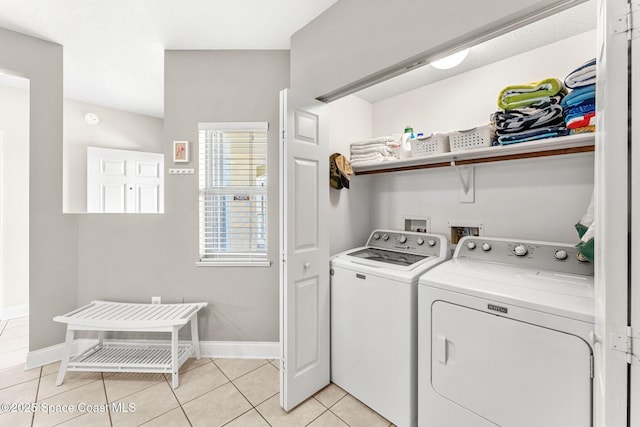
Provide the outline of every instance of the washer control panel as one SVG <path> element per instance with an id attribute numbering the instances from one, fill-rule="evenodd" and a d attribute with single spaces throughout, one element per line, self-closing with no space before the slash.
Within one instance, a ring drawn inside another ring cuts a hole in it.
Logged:
<path id="1" fill-rule="evenodd" d="M 536 269 L 554 271 L 566 273 L 593 276 L 594 268 L 593 264 L 584 258 L 574 246 L 568 244 L 534 241 L 471 236 L 467 236 L 459 241 L 454 254 L 453 258 L 465 258 L 513 265 Z"/>
<path id="2" fill-rule="evenodd" d="M 427 256 L 442 256 L 444 252 L 449 250 L 446 238 L 442 235 L 417 232 L 386 230 L 374 230 L 368 240 L 366 246 L 395 251 L 404 252 Z"/>

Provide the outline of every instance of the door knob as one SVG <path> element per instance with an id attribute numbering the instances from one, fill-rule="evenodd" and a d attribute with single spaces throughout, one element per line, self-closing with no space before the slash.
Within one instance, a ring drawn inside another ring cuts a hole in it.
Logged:
<path id="1" fill-rule="evenodd" d="M 305 262 L 304 265 L 304 269 L 305 271 L 309 269 L 311 265 L 309 262 Z"/>

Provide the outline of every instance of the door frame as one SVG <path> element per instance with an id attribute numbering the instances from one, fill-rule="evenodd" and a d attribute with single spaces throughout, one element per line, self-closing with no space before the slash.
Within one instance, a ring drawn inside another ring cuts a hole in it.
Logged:
<path id="1" fill-rule="evenodd" d="M 632 263 L 628 235 L 630 202 L 628 194 L 630 184 L 629 175 L 628 92 L 628 33 L 620 28 L 620 18 L 627 16 L 627 0 L 598 0 L 598 34 L 596 103 L 597 109 L 594 194 L 596 231 L 595 242 L 595 330 L 594 425 L 599 427 L 612 426 L 627 426 L 628 392 L 628 367 L 625 353 L 614 349 L 617 334 L 625 334 L 628 323 L 629 288 L 630 280 L 629 270 Z"/>

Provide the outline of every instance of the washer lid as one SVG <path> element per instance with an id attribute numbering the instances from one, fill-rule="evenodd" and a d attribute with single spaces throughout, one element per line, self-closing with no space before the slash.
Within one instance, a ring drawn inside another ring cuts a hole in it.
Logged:
<path id="1" fill-rule="evenodd" d="M 365 247 L 367 248 L 358 249 L 347 253 L 346 255 L 360 259 L 365 260 L 406 267 L 410 267 L 415 264 L 429 257 L 428 256 L 387 250 L 371 247 Z"/>
<path id="2" fill-rule="evenodd" d="M 331 258 L 330 261 L 332 268 L 339 267 L 347 269 L 357 274 L 369 275 L 404 283 L 417 284 L 420 277 L 429 269 L 445 261 L 445 258 L 432 256 L 424 258 L 410 265 L 401 265 L 388 263 L 362 258 L 354 257 L 348 254 L 355 251 L 367 249 L 366 246 L 341 253 Z"/>
<path id="3" fill-rule="evenodd" d="M 454 258 L 426 272 L 419 280 L 420 284 L 487 299 L 498 301 L 552 314 L 594 323 L 593 277 L 589 276 L 526 268 L 486 262 L 463 258 Z"/>

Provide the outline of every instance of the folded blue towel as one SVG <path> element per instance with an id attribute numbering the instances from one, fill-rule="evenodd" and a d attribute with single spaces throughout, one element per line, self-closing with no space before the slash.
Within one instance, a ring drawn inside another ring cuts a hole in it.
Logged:
<path id="1" fill-rule="evenodd" d="M 594 84 L 574 89 L 568 95 L 563 98 L 560 105 L 564 108 L 575 106 L 587 100 L 595 99 L 596 93 L 595 86 L 597 85 Z"/>
<path id="2" fill-rule="evenodd" d="M 548 127 L 532 129 L 514 134 L 503 135 L 498 137 L 498 143 L 501 145 L 506 145 L 523 142 L 543 139 L 567 135 L 570 132 L 563 126 L 558 126 L 554 127 Z"/>
<path id="3" fill-rule="evenodd" d="M 565 118 L 572 115 L 582 114 L 595 111 L 596 107 L 595 100 L 593 99 L 589 99 L 570 107 L 564 109 Z"/>

